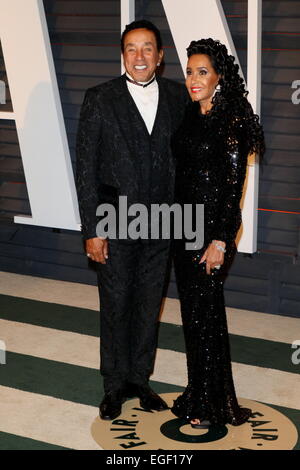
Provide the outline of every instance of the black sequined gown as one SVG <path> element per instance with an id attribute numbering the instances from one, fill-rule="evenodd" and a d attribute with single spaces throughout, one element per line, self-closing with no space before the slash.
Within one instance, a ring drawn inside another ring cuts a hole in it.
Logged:
<path id="1" fill-rule="evenodd" d="M 226 424 L 239 425 L 247 421 L 251 414 L 251 410 L 238 406 L 232 376 L 230 350 L 223 291 L 224 278 L 236 250 L 234 240 L 241 222 L 240 202 L 246 170 L 248 152 L 245 146 L 243 119 L 236 119 L 232 122 L 213 120 L 212 116 L 199 114 L 199 104 L 193 103 L 187 113 L 183 123 L 173 140 L 173 149 L 177 160 L 176 199 L 178 203 L 204 203 L 204 246 L 198 250 L 185 250 L 185 240 L 174 240 L 174 262 L 181 309 L 186 348 L 188 375 L 188 384 L 186 390 L 175 400 L 172 411 L 175 415 L 188 421 L 192 419 L 208 420 L 213 424 Z M 213 239 L 226 241 L 225 261 L 220 270 L 213 269 L 211 276 L 206 274 L 205 263 L 199 264 L 200 259 L 208 245 Z"/>

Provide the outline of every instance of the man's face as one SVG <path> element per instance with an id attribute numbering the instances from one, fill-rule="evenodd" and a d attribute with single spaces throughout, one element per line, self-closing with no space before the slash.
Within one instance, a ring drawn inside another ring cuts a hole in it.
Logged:
<path id="1" fill-rule="evenodd" d="M 135 81 L 145 82 L 151 79 L 156 69 L 157 64 L 161 62 L 163 56 L 163 52 L 162 50 L 158 52 L 155 36 L 153 32 L 144 28 L 140 28 L 131 31 L 126 34 L 124 40 L 124 48 L 123 59 L 125 68 Z"/>

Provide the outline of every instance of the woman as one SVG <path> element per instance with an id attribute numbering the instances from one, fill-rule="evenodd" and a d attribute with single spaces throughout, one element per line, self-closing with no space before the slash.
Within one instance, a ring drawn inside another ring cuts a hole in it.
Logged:
<path id="1" fill-rule="evenodd" d="M 187 50 L 188 57 L 186 87 L 192 99 L 183 123 L 173 139 L 173 148 L 177 160 L 176 201 L 181 204 L 204 204 L 204 246 L 198 250 L 185 250 L 185 239 L 174 241 L 174 260 L 186 346 L 188 374 L 188 384 L 184 393 L 175 400 L 172 411 L 175 415 L 188 421 L 194 427 L 205 427 L 211 424 L 224 424 L 241 425 L 251 416 L 251 410 L 238 405 L 233 384 L 229 343 L 223 291 L 225 274 L 236 250 L 235 238 L 241 223 L 240 201 L 245 177 L 248 154 L 254 152 L 264 155 L 263 131 L 246 97 L 247 93 L 233 56 L 229 56 L 224 45 L 210 38 L 192 42 Z"/>

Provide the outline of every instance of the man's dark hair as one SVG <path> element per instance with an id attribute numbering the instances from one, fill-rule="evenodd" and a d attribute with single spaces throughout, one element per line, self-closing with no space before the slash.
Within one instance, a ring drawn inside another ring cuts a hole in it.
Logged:
<path id="1" fill-rule="evenodd" d="M 127 33 L 133 30 L 143 28 L 153 32 L 155 36 L 156 39 L 157 49 L 159 52 L 162 48 L 162 42 L 160 32 L 156 26 L 151 22 L 147 20 L 142 19 L 142 20 L 133 21 L 133 22 L 127 25 L 126 25 L 125 29 L 122 34 L 121 39 L 121 48 L 122 54 L 124 51 L 124 40 Z"/>

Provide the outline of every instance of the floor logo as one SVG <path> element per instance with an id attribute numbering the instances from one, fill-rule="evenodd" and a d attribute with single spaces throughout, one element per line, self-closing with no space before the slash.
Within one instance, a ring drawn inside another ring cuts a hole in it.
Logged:
<path id="1" fill-rule="evenodd" d="M 140 408 L 138 399 L 129 400 L 123 406 L 121 415 L 113 421 L 104 421 L 97 417 L 91 427 L 92 436 L 102 449 L 136 450 L 199 450 L 203 449 L 240 450 L 247 449 L 256 450 L 277 449 L 284 450 L 293 449 L 298 439 L 298 433 L 296 427 L 286 416 L 269 406 L 258 402 L 239 398 L 238 401 L 241 406 L 251 408 L 253 413 L 250 419 L 242 425 L 237 427 L 229 425 L 223 426 L 212 426 L 207 429 L 193 429 L 190 425 L 175 417 L 169 410 L 161 412 L 148 412 Z M 178 395 L 177 393 L 161 394 L 170 407 Z"/>

